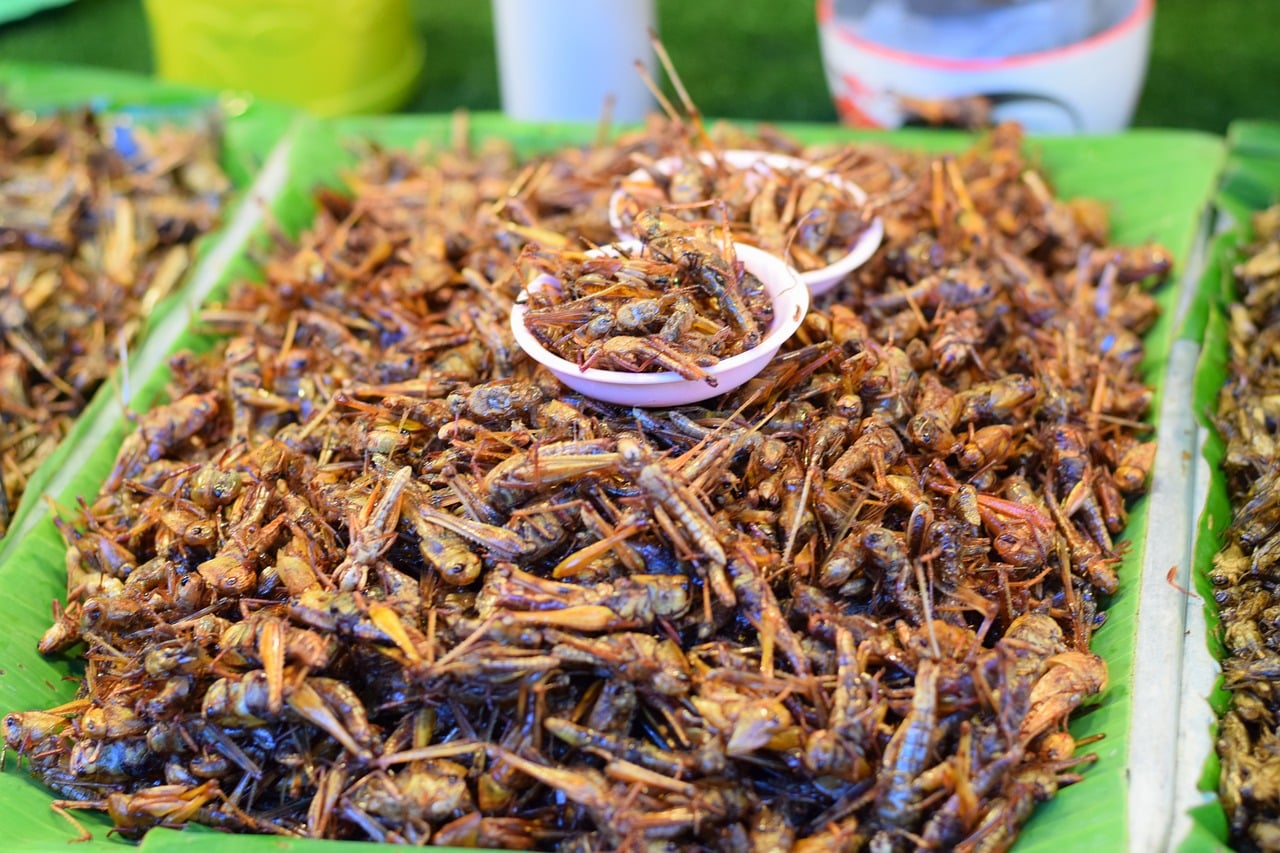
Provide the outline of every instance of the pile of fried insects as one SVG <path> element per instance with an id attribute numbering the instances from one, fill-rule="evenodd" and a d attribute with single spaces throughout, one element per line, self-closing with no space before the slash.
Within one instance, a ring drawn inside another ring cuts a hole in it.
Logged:
<path id="1" fill-rule="evenodd" d="M 1230 305 L 1228 380 L 1218 397 L 1217 430 L 1227 444 L 1222 465 L 1233 509 L 1232 522 L 1224 535 L 1224 547 L 1214 558 L 1210 579 L 1214 585 L 1226 652 L 1223 661 L 1224 685 L 1230 692 L 1230 705 L 1220 721 L 1217 748 L 1220 759 L 1220 798 L 1228 816 L 1232 845 L 1241 850 L 1276 849 L 1280 844 L 1280 791 L 1270 783 L 1277 768 L 1277 704 L 1275 681 L 1279 672 L 1274 625 L 1280 603 L 1275 581 L 1280 570 L 1280 506 L 1278 484 L 1275 400 L 1280 381 L 1274 341 L 1280 332 L 1280 207 L 1273 207 L 1253 215 L 1255 242 L 1244 248 L 1246 258 L 1233 270 L 1239 298 Z"/>
<path id="2" fill-rule="evenodd" d="M 422 156 L 367 148 L 341 190 L 317 190 L 315 219 L 297 239 L 276 241 L 260 283 L 243 283 L 201 319 L 223 341 L 210 354 L 174 356 L 169 402 L 142 415 L 98 496 L 61 525 L 67 542 L 68 600 L 40 645 L 46 655 L 82 648 L 86 671 L 79 697 L 63 706 L 8 715 L 5 742 L 58 797 L 57 808 L 105 810 L 123 835 L 195 821 L 249 833 L 519 849 L 796 851 L 1008 848 L 1029 814 L 1092 761 L 1065 730 L 1070 714 L 1106 685 L 1106 666 L 1088 647 L 1116 581 L 1128 498 L 1144 491 L 1153 454 L 1140 337 L 1159 313 L 1151 290 L 1171 265 L 1160 246 L 1113 247 L 1101 203 L 1056 199 L 1013 126 L 998 126 L 961 153 L 933 156 L 856 142 L 805 146 L 773 130 L 711 126 L 710 145 L 774 150 L 824 164 L 865 189 L 887 232 L 879 253 L 811 309 L 799 332 L 755 380 L 700 407 L 620 408 L 573 394 L 514 346 L 507 318 L 538 252 L 608 244 L 607 199 L 621 177 L 690 143 L 682 123 L 658 116 L 611 142 L 518 159 L 508 142 L 458 140 Z"/>
<path id="3" fill-rule="evenodd" d="M 686 379 L 703 380 L 714 386 L 717 380 L 705 369 L 759 345 L 774 317 L 773 305 L 761 281 L 738 261 L 730 232 L 711 224 L 690 224 L 655 209 L 636 217 L 645 226 L 637 246 L 618 243 L 599 253 L 576 250 L 549 251 L 536 246 L 522 254 L 540 287 L 527 287 L 528 301 L 524 322 L 533 336 L 545 349 L 585 369 L 593 368 L 629 372 L 674 372 Z"/>
<path id="4" fill-rule="evenodd" d="M 158 305 L 173 292 L 192 260 L 192 242 L 215 226 L 230 184 L 218 165 L 217 135 L 209 122 L 147 129 L 123 119 L 107 119 L 86 110 L 39 115 L 5 107 L 0 112 L 0 538 L 4 537 L 32 474 L 55 449 L 126 350 L 130 349 Z"/>

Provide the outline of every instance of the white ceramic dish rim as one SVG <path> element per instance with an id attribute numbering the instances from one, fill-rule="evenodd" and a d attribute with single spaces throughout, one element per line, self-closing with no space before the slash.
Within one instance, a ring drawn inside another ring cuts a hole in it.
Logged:
<path id="1" fill-rule="evenodd" d="M 747 171 L 761 165 L 780 171 L 802 171 L 806 177 L 824 180 L 852 196 L 858 205 L 866 205 L 868 194 L 856 183 L 831 172 L 820 165 L 788 155 L 752 149 L 726 149 L 718 154 L 731 167 Z M 796 273 L 815 296 L 824 293 L 872 256 L 883 240 L 883 222 L 876 216 L 841 259 L 822 268 Z M 620 201 L 629 184 L 654 184 L 649 169 L 637 169 L 628 175 L 610 197 L 608 216 L 610 224 L 619 240 L 635 240 L 635 235 L 621 223 L 618 211 Z M 678 155 L 658 159 L 652 169 L 662 174 L 671 174 L 682 160 Z M 712 165 L 715 159 L 711 152 L 703 151 L 697 155 L 704 164 Z"/>
<path id="2" fill-rule="evenodd" d="M 570 374 L 583 380 L 612 385 L 637 387 L 669 385 L 690 382 L 704 384 L 702 380 L 688 380 L 671 371 L 638 373 L 590 368 L 582 369 L 576 364 L 555 354 L 542 345 L 528 330 L 524 322 L 527 309 L 525 301 L 517 301 L 511 309 L 511 327 L 518 344 L 533 358 L 556 373 Z M 768 332 L 756 347 L 722 360 L 706 370 L 709 375 L 718 376 L 757 359 L 761 360 L 761 370 L 772 356 L 761 358 L 763 352 L 775 352 L 799 328 L 809 308 L 809 292 L 792 269 L 797 286 L 784 288 L 774 296 L 774 318 Z M 745 244 L 734 244 L 735 253 L 748 269 L 760 258 L 778 262 L 770 253 Z M 593 250 L 592 254 L 617 254 L 638 250 L 640 241 L 631 240 Z M 791 316 L 784 316 L 778 309 L 778 300 L 790 297 Z M 725 392 L 716 388 L 712 395 Z"/>

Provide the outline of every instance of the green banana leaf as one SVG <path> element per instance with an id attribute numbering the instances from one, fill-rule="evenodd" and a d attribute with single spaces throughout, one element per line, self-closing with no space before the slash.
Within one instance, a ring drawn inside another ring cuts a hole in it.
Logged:
<path id="1" fill-rule="evenodd" d="M 1101 197 L 1110 203 L 1116 241 L 1128 244 L 1158 239 L 1183 262 L 1189 257 L 1221 163 L 1223 142 L 1214 136 L 1176 131 L 1137 131 L 1113 136 L 1033 139 L 1027 144 L 1060 195 Z M 1065 788 L 1055 799 L 1039 807 L 1017 844 L 1018 852 L 1070 849 L 1127 850 L 1127 746 L 1135 712 L 1131 701 L 1140 572 L 1147 521 L 1146 500 L 1139 500 L 1130 515 L 1130 546 L 1121 570 L 1122 589 L 1110 603 L 1106 625 L 1097 633 L 1094 649 L 1107 660 L 1111 679 L 1105 692 L 1071 727 L 1077 738 L 1103 733 L 1104 739 L 1091 747 L 1099 756 L 1082 783 Z M 0 617 L 10 628 L 0 640 L 0 711 L 49 707 L 74 695 L 75 664 L 62 659 L 45 660 L 33 650 L 36 641 L 49 622 L 49 602 L 62 594 L 62 549 L 52 522 L 45 518 L 0 567 L 0 585 L 8 584 L 14 595 L 0 599 Z M 285 185 L 270 203 L 271 217 L 287 231 L 296 233 L 315 213 L 311 193 L 317 183 L 336 185 L 344 167 L 356 161 L 359 143 L 372 140 L 387 148 L 447 144 L 453 120 L 448 116 L 405 116 L 325 121 L 298 119 L 272 156 L 284 158 Z M 48 808 L 52 795 L 12 764 L 0 774 L 0 800 L 12 805 L 5 820 L 6 837 L 22 841 L 23 849 L 62 849 L 75 830 Z M 309 841 L 269 837 L 226 837 L 195 827 L 184 831 L 153 830 L 142 843 L 145 850 L 165 851 L 196 846 L 213 853 L 279 850 L 319 853 L 358 848 L 353 843 Z M 593 138 L 595 127 L 514 123 L 496 115 L 475 115 L 469 122 L 473 139 L 493 134 L 512 140 L 523 153 Z M 79 494 L 93 495 L 112 463 L 127 424 L 120 420 L 96 446 L 57 500 L 69 506 Z M 971 137 L 929 131 L 858 135 L 893 145 L 940 150 L 964 148 Z M 1174 321 L 1166 316 L 1149 335 L 1146 374 L 1154 384 L 1165 374 Z M 853 138 L 851 131 L 829 126 L 783 126 L 784 130 L 811 141 Z M 249 260 L 239 256 L 222 271 L 210 298 L 215 299 L 232 280 L 257 274 Z M 86 816 L 81 819 L 95 836 L 88 849 L 105 849 L 118 841 L 106 836 L 104 818 Z M 146 394 L 158 393 L 167 376 L 162 364 L 146 382 Z M 1157 294 L 1168 314 L 1179 296 L 1172 283 Z M 174 344 L 200 350 L 213 342 L 189 333 Z"/>
<path id="2" fill-rule="evenodd" d="M 1260 121 L 1233 122 L 1228 131 L 1227 159 L 1214 205 L 1219 220 L 1226 226 L 1213 240 L 1205 270 L 1198 283 L 1197 299 L 1206 329 L 1192 392 L 1196 415 L 1207 432 L 1204 454 L 1211 477 L 1197 532 L 1193 578 L 1196 592 L 1203 601 L 1208 634 L 1204 639 L 1214 660 L 1221 660 L 1226 652 L 1220 633 L 1220 622 L 1208 574 L 1215 554 L 1224 546 L 1224 534 L 1232 519 L 1232 507 L 1220 465 L 1226 448 L 1213 426 L 1218 394 L 1228 379 L 1228 305 L 1237 297 L 1232 268 L 1241 258 L 1242 249 L 1254 238 L 1250 215 L 1280 200 L 1280 124 Z M 1198 789 L 1212 796 L 1210 801 L 1191 811 L 1192 829 L 1179 846 L 1180 853 L 1226 848 L 1228 836 L 1227 818 L 1217 798 L 1219 763 L 1216 753 L 1207 756 Z M 1208 700 L 1216 716 L 1220 717 L 1228 707 L 1229 697 L 1220 682 Z"/>

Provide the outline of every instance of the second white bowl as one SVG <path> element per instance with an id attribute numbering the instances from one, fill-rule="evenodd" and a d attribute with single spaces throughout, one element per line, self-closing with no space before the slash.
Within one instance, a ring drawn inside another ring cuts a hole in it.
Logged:
<path id="1" fill-rule="evenodd" d="M 787 155 L 748 149 L 730 149 L 718 153 L 727 167 L 760 175 L 758 185 L 751 188 L 759 192 L 770 170 L 794 172 L 802 172 L 808 178 L 827 181 L 849 195 L 859 206 L 867 202 L 867 194 L 858 185 L 833 173 L 824 167 Z M 797 273 L 813 295 L 821 295 L 832 288 L 871 257 L 883 240 L 883 222 L 877 216 L 862 233 L 850 250 L 836 262 L 824 267 Z M 653 188 L 655 184 L 651 172 L 639 168 L 625 178 L 610 197 L 609 221 L 620 240 L 633 240 L 636 236 L 623 220 L 622 207 L 628 194 L 635 191 Z M 655 170 L 664 175 L 673 174 L 682 161 L 679 156 L 659 159 L 654 165 Z M 708 165 L 714 162 L 711 153 L 703 151 L 697 156 Z"/>

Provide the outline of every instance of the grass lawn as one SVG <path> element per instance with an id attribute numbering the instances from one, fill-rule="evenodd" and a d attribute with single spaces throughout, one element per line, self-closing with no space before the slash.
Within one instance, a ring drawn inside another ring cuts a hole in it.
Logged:
<path id="1" fill-rule="evenodd" d="M 820 62 L 813 1 L 797 0 L 656 0 L 658 27 L 677 66 L 703 112 L 709 116 L 827 122 L 835 119 Z M 1280 23 L 1280 4 L 1273 0 L 1158 0 L 1150 70 L 1134 123 L 1139 126 L 1201 129 L 1220 134 L 1235 117 L 1280 119 L 1280 52 L 1275 49 L 1275 32 Z M 152 71 L 148 34 L 140 0 L 79 0 L 0 27 L 0 60 L 59 62 L 145 72 Z M 485 0 L 411 0 L 414 17 L 427 42 L 427 66 L 406 111 L 447 111 L 461 106 L 477 110 L 500 108 L 490 6 Z"/>

